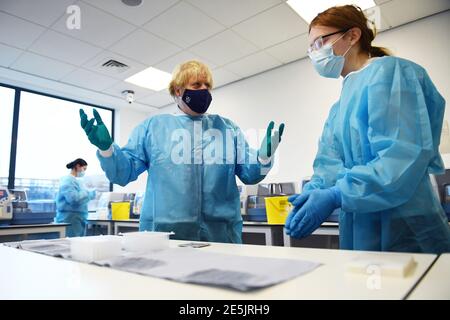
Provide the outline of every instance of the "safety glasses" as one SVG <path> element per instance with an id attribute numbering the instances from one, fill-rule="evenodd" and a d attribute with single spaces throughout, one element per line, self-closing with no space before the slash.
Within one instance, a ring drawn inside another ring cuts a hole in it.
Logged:
<path id="1" fill-rule="evenodd" d="M 333 35 L 341 33 L 345 34 L 346 32 L 350 30 L 351 29 L 344 29 L 346 30 L 341 30 L 328 34 L 321 36 L 316 39 L 315 40 L 312 45 L 309 46 L 308 50 L 308 54 L 310 54 L 314 51 L 320 50 L 323 47 L 324 43 L 324 39 Z M 340 38 L 336 40 L 336 41 L 340 39 Z"/>

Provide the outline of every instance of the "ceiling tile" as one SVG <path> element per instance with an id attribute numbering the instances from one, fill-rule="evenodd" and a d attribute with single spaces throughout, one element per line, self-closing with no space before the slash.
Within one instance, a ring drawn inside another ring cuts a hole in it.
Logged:
<path id="1" fill-rule="evenodd" d="M 2 12 L 0 12 L 0 42 L 9 45 L 23 49 L 28 48 L 45 30 L 45 28 Z"/>
<path id="2" fill-rule="evenodd" d="M 227 84 L 231 82 L 233 82 L 241 78 L 241 77 L 231 72 L 222 66 L 221 68 L 215 69 L 212 72 L 213 76 L 214 88 L 216 88 Z"/>
<path id="3" fill-rule="evenodd" d="M 180 2 L 144 26 L 145 29 L 184 48 L 188 47 L 217 33 L 225 29 L 225 27 L 221 25 L 188 3 Z"/>
<path id="4" fill-rule="evenodd" d="M 192 4 L 227 27 L 232 26 L 271 7 L 283 2 L 282 0 L 244 0 L 246 1 L 238 0 L 187 0 Z"/>
<path id="5" fill-rule="evenodd" d="M 68 64 L 64 63 L 45 57 L 33 53 L 27 52 L 16 61 L 9 68 L 36 75 L 42 77 L 57 80 L 63 77 L 76 69 L 76 67 Z"/>
<path id="6" fill-rule="evenodd" d="M 392 1 L 393 0 L 374 0 L 376 4 L 376 5 L 380 5 L 384 3 Z"/>
<path id="7" fill-rule="evenodd" d="M 265 51 L 284 63 L 288 63 L 290 62 L 307 56 L 308 40 L 308 34 L 306 33 L 296 37 L 269 48 L 268 47 Z"/>
<path id="8" fill-rule="evenodd" d="M 52 28 L 57 31 L 78 39 L 83 40 L 94 45 L 106 48 L 112 45 L 135 29 L 136 27 L 98 9 L 79 1 L 77 4 L 80 8 L 80 29 L 70 29 L 66 27 L 67 16 L 62 16 Z"/>
<path id="9" fill-rule="evenodd" d="M 215 68 L 216 66 L 215 64 L 199 56 L 188 51 L 184 51 L 171 57 L 167 59 L 156 65 L 154 66 L 157 68 L 164 71 L 171 73 L 174 71 L 175 67 L 182 63 L 183 63 L 190 60 L 197 60 L 202 62 L 206 64 L 211 69 Z"/>
<path id="10" fill-rule="evenodd" d="M 190 51 L 200 56 L 212 61 L 217 65 L 220 66 L 241 58 L 258 50 L 258 48 L 250 42 L 245 40 L 231 30 L 227 30 L 204 41 L 190 48 Z"/>
<path id="11" fill-rule="evenodd" d="M 153 35 L 148 32 L 141 30 L 137 30 L 110 48 L 111 51 L 141 62 L 148 65 L 152 65 L 169 57 L 182 50 L 181 49 L 170 43 Z"/>
<path id="12" fill-rule="evenodd" d="M 415 0 L 394 0 L 381 5 L 381 12 L 383 16 L 392 27 L 398 26 L 430 15 L 443 11 L 450 9 L 450 0 L 435 0 L 431 1 Z"/>
<path id="13" fill-rule="evenodd" d="M 145 65 L 112 52 L 105 50 L 95 57 L 83 65 L 83 68 L 115 78 L 123 80 L 143 70 L 148 67 Z M 102 67 L 102 63 L 103 64 L 111 59 L 127 65 L 129 68 L 122 71 L 118 68 Z"/>
<path id="14" fill-rule="evenodd" d="M 29 48 L 30 51 L 49 57 L 76 65 L 81 65 L 101 52 L 100 48 L 88 44 L 53 31 L 49 29 L 40 39 Z"/>
<path id="15" fill-rule="evenodd" d="M 248 77 L 255 74 L 268 70 L 281 65 L 281 63 L 277 60 L 268 54 L 264 52 L 259 52 L 229 64 L 225 66 L 227 69 L 238 75 L 242 77 Z"/>
<path id="16" fill-rule="evenodd" d="M 1 44 L 0 45 L 0 66 L 9 67 L 24 51 L 11 47 Z"/>
<path id="17" fill-rule="evenodd" d="M 109 87 L 110 87 L 119 80 L 104 76 L 103 76 L 87 70 L 82 69 L 78 69 L 63 78 L 59 81 L 71 84 L 90 90 L 98 91 L 102 91 Z"/>
<path id="18" fill-rule="evenodd" d="M 68 6 L 75 2 L 75 0 L 60 0 L 56 1 L 52 0 L 40 0 L 36 1 L 24 0 L 0 0 L 0 10 L 14 15 L 35 23 L 48 27 L 54 23 L 59 18 L 65 14 Z"/>
<path id="19" fill-rule="evenodd" d="M 159 108 L 167 105 L 170 104 L 174 103 L 174 101 L 173 97 L 169 94 L 167 90 L 164 90 L 151 95 L 150 95 L 139 100 L 138 102 Z"/>
<path id="20" fill-rule="evenodd" d="M 109 94 L 119 97 L 123 97 L 122 92 L 126 90 L 133 90 L 135 93 L 135 100 L 138 100 L 145 97 L 156 93 L 155 91 L 137 86 L 123 81 L 122 81 L 118 83 L 113 85 L 113 86 L 103 90 L 103 92 Z"/>
<path id="21" fill-rule="evenodd" d="M 249 40 L 261 48 L 265 48 L 284 41 L 304 33 L 308 31 L 308 26 L 300 16 L 293 11 L 286 3 L 277 6 L 243 22 L 231 28 L 244 38 Z"/>
<path id="22" fill-rule="evenodd" d="M 132 7 L 124 5 L 121 1 L 101 0 L 83 0 L 83 2 L 90 4 L 111 14 L 117 17 L 121 18 L 130 23 L 139 26 L 141 26 L 167 9 L 177 2 L 179 0 L 159 0 L 143 1 L 142 4 L 136 7 Z"/>

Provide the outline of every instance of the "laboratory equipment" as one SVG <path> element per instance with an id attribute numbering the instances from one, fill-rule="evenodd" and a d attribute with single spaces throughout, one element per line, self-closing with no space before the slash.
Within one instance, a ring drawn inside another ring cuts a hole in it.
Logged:
<path id="1" fill-rule="evenodd" d="M 198 242 L 200 243 L 195 242 L 191 242 L 189 243 L 185 243 L 177 245 L 180 247 L 186 247 L 197 248 L 201 248 L 206 247 L 211 245 L 208 243 L 204 243 Z"/>
<path id="2" fill-rule="evenodd" d="M 117 202 L 130 201 L 132 194 L 116 192 L 103 192 L 99 198 L 96 212 L 94 214 L 90 214 L 90 219 L 100 219 L 104 220 L 108 219 L 112 219 L 111 204 L 113 202 Z"/>
<path id="3" fill-rule="evenodd" d="M 263 222 L 267 221 L 266 209 L 265 204 L 265 197 L 263 196 L 259 196 L 251 195 L 253 196 L 248 196 L 247 201 L 247 213 L 244 217 L 246 220 L 251 221 Z"/>
<path id="4" fill-rule="evenodd" d="M 12 189 L 11 192 L 12 196 L 13 216 L 10 224 L 18 225 L 23 224 L 44 224 L 53 222 L 56 214 L 56 205 L 54 200 L 45 199 L 35 200 L 29 200 L 26 190 L 20 189 Z"/>
<path id="5" fill-rule="evenodd" d="M 12 198 L 7 188 L 5 187 L 0 187 L 0 221 L 7 221 L 11 220 L 13 215 Z"/>
<path id="6" fill-rule="evenodd" d="M 12 189 L 10 190 L 12 197 L 13 212 L 28 212 L 32 211 L 28 208 L 27 195 L 25 190 Z"/>
<path id="7" fill-rule="evenodd" d="M 441 175 L 433 175 L 432 178 L 432 182 L 436 182 L 437 188 L 438 197 L 445 212 L 447 216 L 449 221 L 450 221 L 450 169 L 446 169 L 445 174 Z"/>
<path id="8" fill-rule="evenodd" d="M 238 185 L 238 187 L 240 198 L 240 204 L 241 214 L 244 215 L 246 214 L 247 199 L 246 190 L 245 186 L 241 185 Z"/>
<path id="9" fill-rule="evenodd" d="M 288 183 L 280 183 L 258 184 L 257 189 L 257 195 L 251 195 L 247 197 L 247 214 L 244 218 L 249 221 L 267 222 L 266 202 L 266 198 L 277 197 L 283 196 L 283 197 L 295 194 L 295 183 Z M 277 223 L 282 218 L 274 218 L 277 214 L 273 210 L 274 214 L 271 217 L 271 223 Z"/>
<path id="10" fill-rule="evenodd" d="M 288 183 L 278 183 L 258 184 L 257 196 L 272 196 L 287 195 L 291 195 L 295 194 L 295 184 L 290 182 Z"/>
<path id="11" fill-rule="evenodd" d="M 278 197 L 265 197 L 265 201 L 267 216 L 267 222 L 270 224 L 284 224 L 288 215 L 292 209 L 292 205 L 288 202 L 288 196 L 282 196 Z"/>
<path id="12" fill-rule="evenodd" d="M 112 220 L 129 220 L 130 218 L 130 212 L 131 210 L 129 201 L 119 201 L 117 202 L 111 202 L 111 210 Z"/>
<path id="13" fill-rule="evenodd" d="M 122 247 L 121 241 L 121 237 L 117 236 L 105 235 L 107 236 L 101 236 L 79 237 L 69 238 L 70 242 L 70 254 L 73 259 L 79 261 L 87 262 L 91 262 L 111 258 L 120 255 Z"/>
<path id="14" fill-rule="evenodd" d="M 141 214 L 145 192 L 137 192 L 134 197 L 132 204 L 132 210 L 131 208 L 130 218 L 135 219 L 139 219 Z"/>
<path id="15" fill-rule="evenodd" d="M 131 232 L 122 234 L 122 248 L 127 251 L 136 252 L 147 252 L 161 250 L 169 248 L 169 241 L 170 235 L 175 234 L 172 232 L 152 232 L 145 231 L 141 232 Z"/>

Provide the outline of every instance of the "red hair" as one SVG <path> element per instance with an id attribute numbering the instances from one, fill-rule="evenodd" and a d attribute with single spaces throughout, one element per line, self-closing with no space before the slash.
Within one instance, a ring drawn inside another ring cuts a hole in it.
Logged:
<path id="1" fill-rule="evenodd" d="M 372 46 L 372 42 L 376 35 L 376 30 L 374 25 L 372 30 L 368 25 L 369 21 L 362 11 L 360 7 L 352 5 L 345 5 L 343 6 L 338 6 L 332 7 L 317 15 L 312 21 L 309 27 L 309 32 L 313 26 L 320 26 L 333 27 L 342 30 L 348 30 L 355 27 L 361 29 L 361 37 L 359 40 L 360 47 L 362 51 L 368 53 L 372 57 L 379 57 L 392 55 L 388 49 L 382 47 Z"/>

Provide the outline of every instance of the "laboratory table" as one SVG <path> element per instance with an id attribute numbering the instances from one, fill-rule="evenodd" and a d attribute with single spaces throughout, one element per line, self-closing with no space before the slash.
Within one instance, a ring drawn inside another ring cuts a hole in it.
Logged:
<path id="1" fill-rule="evenodd" d="M 428 279 L 424 276 L 438 256 L 431 254 L 413 254 L 416 265 L 404 278 L 378 275 L 378 283 L 375 287 L 371 285 L 374 274 L 356 274 L 347 272 L 347 263 L 362 252 L 353 251 L 248 245 L 211 243 L 211 246 L 195 249 L 232 255 L 278 258 L 296 259 L 320 262 L 321 266 L 311 272 L 280 284 L 263 289 L 247 292 L 241 292 L 229 289 L 183 283 L 140 275 L 99 266 L 57 258 L 0 245 L 0 281 L 2 288 L 0 292 L 0 299 L 145 299 L 230 300 L 245 299 L 250 300 L 265 299 L 269 300 L 288 299 L 405 299 L 415 287 L 419 295 L 422 287 L 417 285 L 422 278 L 429 283 L 427 288 L 426 281 L 423 288 L 428 292 L 427 296 L 444 297 L 449 291 L 434 290 L 433 279 L 439 279 L 438 273 L 446 272 L 448 278 L 448 264 L 448 256 L 443 261 L 443 265 L 436 263 Z M 175 247 L 186 241 L 170 240 L 170 247 Z M 385 256 L 393 253 L 380 253 Z"/>
<path id="2" fill-rule="evenodd" d="M 432 266 L 427 274 L 423 278 L 417 286 L 412 292 L 407 299 L 416 300 L 428 300 L 432 299 L 434 300 L 441 299 L 450 300 L 450 253 L 446 253 L 439 256 L 439 257 Z"/>

